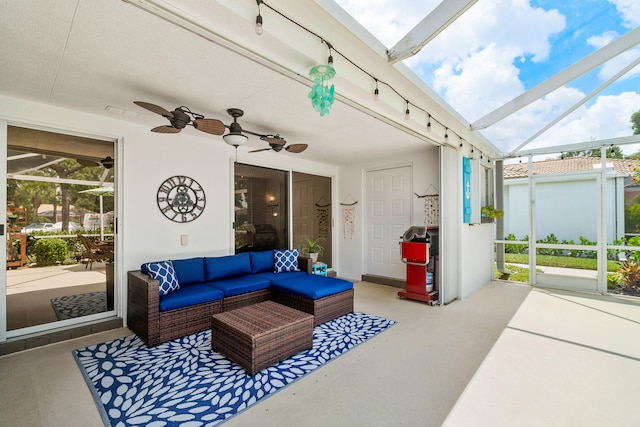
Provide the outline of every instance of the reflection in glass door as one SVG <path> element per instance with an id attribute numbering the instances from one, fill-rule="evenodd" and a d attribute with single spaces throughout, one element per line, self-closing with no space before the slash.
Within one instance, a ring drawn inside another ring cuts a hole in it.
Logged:
<path id="1" fill-rule="evenodd" d="M 301 173 L 292 172 L 293 247 L 304 251 L 308 239 L 318 240 L 323 249 L 318 258 L 318 262 L 326 263 L 328 268 L 332 268 L 332 226 L 333 222 L 331 200 L 331 178 Z"/>
<path id="2" fill-rule="evenodd" d="M 288 199 L 288 173 L 285 171 L 236 163 L 235 168 L 234 191 L 235 189 L 234 205 L 235 252 L 261 251 L 271 249 L 288 248 L 289 242 Z"/>
<path id="3" fill-rule="evenodd" d="M 114 161 L 114 142 L 12 126 L 8 126 L 6 153 L 6 250 L 4 308 L 7 336 L 18 336 L 82 322 L 92 315 L 96 315 L 91 320 L 105 317 L 114 310 L 115 291 L 114 274 L 114 214 L 115 210 Z"/>

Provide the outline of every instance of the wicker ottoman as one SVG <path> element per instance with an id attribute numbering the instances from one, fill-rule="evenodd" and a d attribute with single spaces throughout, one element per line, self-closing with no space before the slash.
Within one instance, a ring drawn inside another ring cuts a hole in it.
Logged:
<path id="1" fill-rule="evenodd" d="M 261 370 L 289 357 L 301 351 L 312 347 L 314 316 L 271 301 L 266 301 L 260 303 L 213 315 L 211 323 L 211 348 L 223 354 L 246 370 L 251 377 Z"/>

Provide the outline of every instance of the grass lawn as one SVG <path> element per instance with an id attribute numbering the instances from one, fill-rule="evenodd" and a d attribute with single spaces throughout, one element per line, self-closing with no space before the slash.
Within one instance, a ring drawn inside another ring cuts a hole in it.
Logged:
<path id="1" fill-rule="evenodd" d="M 501 273 L 494 267 L 494 275 L 497 279 L 517 281 L 527 283 L 529 282 L 528 262 L 528 254 L 505 254 L 505 265 L 506 269 L 513 272 L 513 274 L 505 274 Z M 562 256 L 538 255 L 536 259 L 537 265 L 579 269 L 597 270 L 597 259 L 578 258 Z M 608 272 L 617 272 L 620 267 L 620 262 L 608 260 L 607 265 Z M 512 264 L 521 264 L 526 266 L 514 265 Z M 543 271 L 537 269 L 538 273 Z"/>
<path id="2" fill-rule="evenodd" d="M 579 258 L 562 256 L 538 255 L 536 258 L 536 265 L 570 268 L 592 270 L 597 270 L 597 260 L 588 258 Z M 517 264 L 528 264 L 528 254 L 507 254 L 505 256 L 505 262 Z M 616 272 L 620 267 L 620 262 L 608 260 L 607 263 L 607 271 L 612 272 Z"/>
<path id="3" fill-rule="evenodd" d="M 528 268 L 507 264 L 505 266 L 507 270 L 513 272 L 513 274 L 507 274 L 499 273 L 494 264 L 494 277 L 498 279 L 504 280 L 508 280 L 527 283 L 529 282 L 529 273 Z M 541 272 L 541 269 L 536 271 Z"/>

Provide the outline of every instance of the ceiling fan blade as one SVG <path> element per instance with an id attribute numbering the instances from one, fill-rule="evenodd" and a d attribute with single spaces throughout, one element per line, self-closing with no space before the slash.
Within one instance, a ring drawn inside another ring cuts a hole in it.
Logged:
<path id="1" fill-rule="evenodd" d="M 165 117 L 173 117 L 173 113 L 170 112 L 164 108 L 157 105 L 141 101 L 134 101 L 134 104 L 160 115 L 164 116 Z"/>
<path id="2" fill-rule="evenodd" d="M 202 119 L 197 119 L 193 120 L 193 126 L 197 129 L 203 132 L 215 135 L 222 135 L 225 131 L 225 127 L 222 121 L 215 119 L 208 119 L 204 118 Z"/>
<path id="3" fill-rule="evenodd" d="M 293 153 L 300 153 L 304 151 L 308 148 L 308 144 L 292 144 L 288 146 L 284 149 L 286 150 Z"/>
<path id="4" fill-rule="evenodd" d="M 260 149 L 249 151 L 249 153 L 253 153 L 257 152 L 268 151 L 272 149 L 270 148 L 262 148 L 264 149 Z"/>
<path id="5" fill-rule="evenodd" d="M 160 133 L 178 133 L 182 130 L 180 129 L 166 125 L 162 126 L 158 126 L 150 130 L 153 132 Z"/>

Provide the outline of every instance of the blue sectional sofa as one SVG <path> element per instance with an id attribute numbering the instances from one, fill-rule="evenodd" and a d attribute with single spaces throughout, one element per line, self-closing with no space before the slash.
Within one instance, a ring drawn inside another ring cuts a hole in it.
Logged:
<path id="1" fill-rule="evenodd" d="M 142 264 L 140 270 L 128 272 L 128 325 L 149 347 L 210 328 L 210 321 L 213 314 L 234 309 L 264 301 L 271 300 L 314 315 L 314 326 L 353 311 L 353 284 L 347 280 L 311 274 L 311 263 L 309 259 L 298 256 L 297 251 L 269 250 L 217 257 L 199 257 L 177 260 L 167 260 Z"/>

